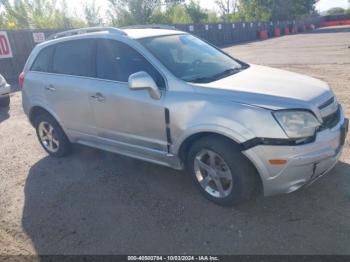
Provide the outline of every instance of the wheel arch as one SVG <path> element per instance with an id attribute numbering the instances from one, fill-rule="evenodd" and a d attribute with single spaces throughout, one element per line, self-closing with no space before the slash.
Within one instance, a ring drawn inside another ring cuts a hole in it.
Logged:
<path id="1" fill-rule="evenodd" d="M 192 145 L 197 141 L 207 136 L 216 136 L 224 139 L 233 146 L 237 147 L 238 150 L 242 150 L 241 145 L 242 141 L 241 141 L 237 138 L 233 138 L 232 135 L 229 135 L 226 133 L 211 131 L 202 131 L 200 132 L 194 133 L 188 136 L 183 140 L 178 149 L 177 153 L 179 158 L 185 169 L 187 169 L 186 164 L 187 153 Z M 256 177 L 258 182 L 257 187 L 257 194 L 262 194 L 263 192 L 263 184 L 261 176 L 259 172 L 259 170 L 256 166 L 246 155 L 242 153 L 243 157 L 248 161 L 255 170 L 257 175 Z"/>
<path id="2" fill-rule="evenodd" d="M 34 124 L 35 119 L 38 115 L 45 114 L 47 114 L 54 118 L 56 121 L 60 126 L 62 128 L 61 122 L 60 122 L 58 117 L 57 116 L 57 115 L 52 112 L 48 110 L 44 107 L 40 105 L 34 105 L 30 110 L 28 116 L 30 123 L 31 123 L 33 127 L 35 123 Z"/>
<path id="3" fill-rule="evenodd" d="M 229 128 L 211 124 L 209 125 L 197 125 L 189 128 L 181 135 L 177 139 L 173 139 L 174 143 L 172 148 L 172 152 L 176 155 L 180 156 L 188 146 L 195 141 L 207 135 L 216 135 L 221 136 L 230 140 L 238 145 L 252 138 L 254 136 L 250 133 L 246 133 L 246 137 L 235 131 Z"/>

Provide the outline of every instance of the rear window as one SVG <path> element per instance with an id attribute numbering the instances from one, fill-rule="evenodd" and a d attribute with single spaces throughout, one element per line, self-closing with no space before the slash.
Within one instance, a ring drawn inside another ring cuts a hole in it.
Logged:
<path id="1" fill-rule="evenodd" d="M 49 46 L 40 51 L 39 55 L 38 55 L 33 64 L 31 68 L 32 71 L 47 72 L 49 72 L 50 60 L 51 60 L 54 48 L 54 46 Z"/>
<path id="2" fill-rule="evenodd" d="M 78 76 L 94 77 L 95 75 L 94 61 L 95 51 L 95 40 L 73 40 L 56 45 L 55 51 L 53 56 L 52 71 L 54 73 L 71 75 Z"/>

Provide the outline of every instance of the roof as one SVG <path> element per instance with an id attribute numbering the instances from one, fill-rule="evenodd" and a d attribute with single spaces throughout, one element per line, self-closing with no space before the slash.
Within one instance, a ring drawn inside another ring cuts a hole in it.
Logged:
<path id="1" fill-rule="evenodd" d="M 84 28 L 74 29 L 54 34 L 49 37 L 48 40 L 53 40 L 57 42 L 64 41 L 67 37 L 70 39 L 75 39 L 88 38 L 93 35 L 97 35 L 101 36 L 107 34 L 116 34 L 120 36 L 124 36 L 128 37 L 132 39 L 138 39 L 150 37 L 170 35 L 183 34 L 184 32 L 172 29 L 165 28 L 128 28 L 120 29 L 112 27 L 92 27 L 88 28 Z"/>
<path id="2" fill-rule="evenodd" d="M 129 37 L 135 39 L 145 38 L 149 37 L 162 36 L 168 35 L 183 34 L 184 32 L 176 30 L 163 29 L 143 28 L 141 29 L 123 29 L 123 30 L 127 35 Z"/>

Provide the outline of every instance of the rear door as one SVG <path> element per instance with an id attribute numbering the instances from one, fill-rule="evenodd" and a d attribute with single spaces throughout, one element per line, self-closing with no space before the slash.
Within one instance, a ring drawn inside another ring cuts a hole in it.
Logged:
<path id="1" fill-rule="evenodd" d="M 74 131 L 78 135 L 96 135 L 94 119 L 90 101 L 90 94 L 94 91 L 95 63 L 96 41 L 92 39 L 85 39 L 83 40 L 75 40 L 63 42 L 56 45 L 53 51 L 52 62 L 50 68 L 51 73 L 44 76 L 44 88 L 48 103 L 54 112 L 57 114 L 65 128 L 69 131 Z"/>

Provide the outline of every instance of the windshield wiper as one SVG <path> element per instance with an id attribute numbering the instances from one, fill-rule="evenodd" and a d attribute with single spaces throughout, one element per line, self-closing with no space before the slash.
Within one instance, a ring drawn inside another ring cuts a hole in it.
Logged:
<path id="1" fill-rule="evenodd" d="M 206 83 L 215 81 L 228 76 L 232 75 L 241 71 L 243 69 L 241 68 L 231 68 L 219 73 L 212 76 L 206 77 L 200 77 L 189 80 L 190 82 L 197 83 Z"/>
<path id="2" fill-rule="evenodd" d="M 233 68 L 229 68 L 231 69 L 228 69 L 211 77 L 212 78 L 215 80 L 231 75 L 240 71 L 240 69 Z"/>
<path id="3" fill-rule="evenodd" d="M 213 81 L 212 79 L 211 81 L 211 77 L 196 77 L 198 78 L 194 78 L 189 80 L 184 80 L 186 81 L 194 83 L 207 83 Z"/>

